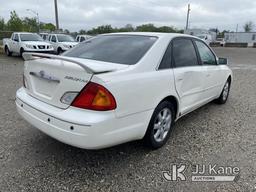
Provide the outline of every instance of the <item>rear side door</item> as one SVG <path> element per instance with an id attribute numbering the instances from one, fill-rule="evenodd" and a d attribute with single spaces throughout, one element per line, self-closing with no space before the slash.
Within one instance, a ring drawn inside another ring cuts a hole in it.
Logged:
<path id="1" fill-rule="evenodd" d="M 196 46 L 199 54 L 200 61 L 203 67 L 206 71 L 206 77 L 204 90 L 204 96 L 205 100 L 209 100 L 216 97 L 219 93 L 222 88 L 221 86 L 222 86 L 224 81 L 222 77 L 222 72 L 220 67 L 217 63 L 216 57 L 212 50 L 203 42 L 199 40 L 194 40 Z"/>
<path id="2" fill-rule="evenodd" d="M 205 85 L 205 71 L 199 61 L 198 57 L 193 41 L 189 38 L 175 38 L 172 42 L 172 57 L 173 57 L 172 61 L 173 69 L 175 80 L 175 87 L 180 99 L 180 109 L 181 115 L 191 111 L 196 108 L 202 104 L 203 94 L 204 89 Z"/>

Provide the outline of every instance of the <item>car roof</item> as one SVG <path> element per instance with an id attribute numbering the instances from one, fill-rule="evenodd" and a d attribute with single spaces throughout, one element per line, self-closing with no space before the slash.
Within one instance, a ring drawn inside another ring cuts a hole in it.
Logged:
<path id="1" fill-rule="evenodd" d="M 188 34 L 174 33 L 167 33 L 151 32 L 122 32 L 120 33 L 116 33 L 102 34 L 105 35 L 134 35 L 149 36 L 164 37 L 174 38 L 175 37 L 194 37 L 195 39 L 195 36 L 187 35 Z"/>
<path id="2" fill-rule="evenodd" d="M 38 33 L 26 32 L 15 32 L 13 33 L 20 34 L 36 34 Z"/>
<path id="3" fill-rule="evenodd" d="M 47 35 L 71 35 L 69 34 L 57 33 L 51 33 L 49 34 Z"/>

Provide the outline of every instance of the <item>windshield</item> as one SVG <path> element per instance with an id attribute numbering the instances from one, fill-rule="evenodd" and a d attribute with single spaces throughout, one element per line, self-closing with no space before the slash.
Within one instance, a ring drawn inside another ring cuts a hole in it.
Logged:
<path id="1" fill-rule="evenodd" d="M 64 54 L 66 56 L 82 58 L 114 63 L 124 64 L 131 65 L 137 63 L 151 47 L 157 39 L 157 37 L 150 36 L 130 35 L 102 35 L 104 36 L 99 36 L 88 40 L 81 43 L 77 46 Z"/>
<path id="2" fill-rule="evenodd" d="M 21 41 L 43 41 L 43 40 L 39 35 L 35 34 L 20 34 L 20 37 Z"/>
<path id="3" fill-rule="evenodd" d="M 58 41 L 59 42 L 75 42 L 74 38 L 68 35 L 57 35 Z"/>

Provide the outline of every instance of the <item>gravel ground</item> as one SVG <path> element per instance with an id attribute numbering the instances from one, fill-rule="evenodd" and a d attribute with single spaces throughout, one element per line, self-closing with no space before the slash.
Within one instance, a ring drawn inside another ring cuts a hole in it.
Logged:
<path id="1" fill-rule="evenodd" d="M 187 192 L 214 191 L 218 192 L 223 191 L 227 192 L 244 191 L 256 191 L 256 131 L 255 127 L 256 119 L 256 62 L 256 49 L 244 48 L 214 48 L 219 56 L 227 56 L 230 60 L 230 65 L 234 73 L 234 79 L 230 97 L 227 103 L 221 106 L 211 103 L 189 114 L 178 121 L 168 143 L 159 150 L 151 151 L 143 147 L 140 142 L 133 142 L 102 150 L 96 151 L 83 150 L 66 145 L 55 140 L 42 133 L 27 123 L 17 114 L 14 102 L 16 90 L 21 86 L 23 62 L 19 57 L 7 57 L 0 55 L 0 152 L 0 191 L 4 192 L 11 191 L 91 191 L 182 191 Z M 241 172 L 234 182 L 191 182 L 191 178 L 187 175 L 187 181 L 176 181 L 168 182 L 163 179 L 162 171 L 170 171 L 170 163 L 182 163 L 187 165 L 188 169 L 197 164 L 216 164 L 220 166 L 238 166 Z"/>

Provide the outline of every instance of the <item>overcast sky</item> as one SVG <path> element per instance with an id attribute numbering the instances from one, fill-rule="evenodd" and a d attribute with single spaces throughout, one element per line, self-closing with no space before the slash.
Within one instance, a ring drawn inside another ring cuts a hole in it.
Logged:
<path id="1" fill-rule="evenodd" d="M 129 23 L 134 26 L 145 23 L 152 23 L 158 26 L 163 25 L 174 26 L 184 30 L 186 19 L 187 4 L 191 3 L 191 14 L 189 24 L 190 28 L 214 28 L 218 27 L 221 30 L 225 29 L 235 31 L 237 23 L 239 26 L 239 31 L 243 31 L 243 25 L 246 21 L 251 20 L 256 22 L 256 1 L 252 0 L 168 0 L 58 0 L 59 12 L 60 28 L 67 29 L 71 31 L 77 31 L 81 29 L 89 29 L 104 24 L 110 24 L 115 27 L 119 27 L 124 26 Z M 39 13 L 40 21 L 43 22 L 55 22 L 54 11 L 54 0 L 0 0 L 0 16 L 7 20 L 11 10 L 16 10 L 16 11 L 20 17 L 33 16 L 31 12 L 26 11 L 26 9 L 32 9 Z"/>

